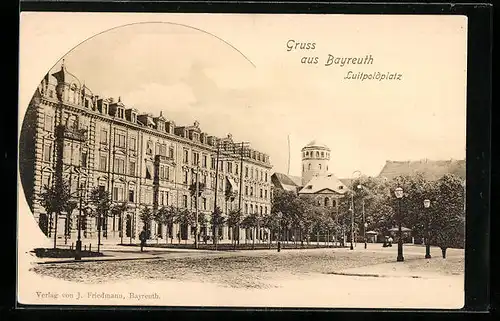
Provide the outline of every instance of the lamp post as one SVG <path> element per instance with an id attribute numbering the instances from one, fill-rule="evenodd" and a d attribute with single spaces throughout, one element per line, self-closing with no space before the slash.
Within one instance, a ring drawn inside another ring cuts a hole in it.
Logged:
<path id="1" fill-rule="evenodd" d="M 397 187 L 395 191 L 395 195 L 398 200 L 398 249 L 397 262 L 404 262 L 403 251 L 402 228 L 402 219 L 401 202 L 403 195 L 403 190 L 401 187 Z"/>
<path id="2" fill-rule="evenodd" d="M 365 221 L 364 226 L 364 248 L 367 249 L 367 241 L 366 234 L 366 230 L 368 226 L 368 225 Z"/>
<path id="3" fill-rule="evenodd" d="M 367 248 L 366 231 L 367 223 L 366 223 L 364 206 L 365 204 L 364 198 L 362 198 L 362 212 L 363 230 L 363 234 L 364 246 L 365 250 Z M 364 189 L 363 188 L 363 185 L 360 184 L 356 187 L 360 190 Z"/>
<path id="4" fill-rule="evenodd" d="M 278 237 L 277 248 L 277 252 L 280 252 L 281 248 L 281 225 L 282 213 L 281 211 L 277 213 L 277 215 L 279 220 L 278 227 Z"/>
<path id="5" fill-rule="evenodd" d="M 81 226 L 82 206 L 82 195 L 83 189 L 80 189 L 79 206 L 79 212 L 77 225 L 78 231 L 76 244 L 75 253 L 75 260 L 81 260 L 81 244 L 82 246 L 81 237 Z"/>
<path id="6" fill-rule="evenodd" d="M 354 244 L 353 246 L 354 240 L 354 208 L 353 193 L 351 196 L 351 204 L 350 208 L 351 214 L 351 239 L 350 250 L 353 250 L 354 248 Z"/>
<path id="7" fill-rule="evenodd" d="M 431 204 L 431 201 L 427 199 L 426 198 L 423 202 L 426 213 L 426 234 L 425 238 L 426 252 L 425 257 L 426 259 L 430 259 L 431 258 L 430 249 L 429 236 L 430 238 L 429 228 L 430 230 L 429 224 L 430 226 L 429 208 Z"/>

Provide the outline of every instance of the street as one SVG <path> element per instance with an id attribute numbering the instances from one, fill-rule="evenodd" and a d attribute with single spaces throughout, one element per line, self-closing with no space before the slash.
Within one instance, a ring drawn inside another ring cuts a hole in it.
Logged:
<path id="1" fill-rule="evenodd" d="M 123 291 L 153 289 L 160 294 L 161 305 L 295 306 L 348 307 L 427 307 L 460 308 L 463 304 L 464 263 L 463 250 L 450 249 L 446 259 L 442 259 L 438 248 L 432 248 L 433 259 L 424 259 L 425 249 L 419 246 L 406 246 L 405 251 L 405 262 L 396 263 L 396 247 L 388 248 L 372 245 L 365 250 L 358 244 L 355 250 L 339 249 L 287 250 L 281 252 L 262 250 L 233 252 L 181 251 L 152 250 L 141 254 L 148 260 L 108 261 L 45 264 L 32 267 L 31 271 L 36 273 L 37 277 L 44 276 L 55 282 L 70 283 L 86 289 L 100 289 L 104 288 Z M 146 301 L 142 304 L 160 304 Z M 126 300 L 126 304 L 135 304 Z"/>

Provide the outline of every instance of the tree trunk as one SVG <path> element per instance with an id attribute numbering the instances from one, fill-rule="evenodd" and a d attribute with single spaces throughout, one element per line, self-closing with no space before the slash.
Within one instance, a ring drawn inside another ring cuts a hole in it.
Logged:
<path id="1" fill-rule="evenodd" d="M 441 248 L 443 260 L 444 259 L 446 258 L 446 252 L 447 248 L 445 247 L 443 247 Z"/>
<path id="2" fill-rule="evenodd" d="M 54 237 L 54 249 L 58 248 L 57 247 L 57 243 L 56 245 L 57 239 L 57 232 L 58 214 L 56 211 L 55 216 Z"/>
<path id="3" fill-rule="evenodd" d="M 98 236 L 97 253 L 101 252 L 100 251 L 100 247 L 101 233 L 101 218 L 102 217 L 98 216 Z"/>
<path id="4" fill-rule="evenodd" d="M 255 249 L 255 240 L 257 232 L 256 228 L 254 226 L 253 230 L 252 245 L 252 249 Z"/>
<path id="5" fill-rule="evenodd" d="M 317 245 L 319 248 L 319 229 L 318 229 L 317 233 L 316 237 L 317 235 Z"/>

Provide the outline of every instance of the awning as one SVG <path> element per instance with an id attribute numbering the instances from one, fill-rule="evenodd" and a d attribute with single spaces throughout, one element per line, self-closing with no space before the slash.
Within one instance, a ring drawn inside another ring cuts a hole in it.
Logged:
<path id="1" fill-rule="evenodd" d="M 395 232 L 399 231 L 398 227 L 395 227 L 388 230 L 391 232 Z M 402 227 L 402 232 L 407 232 L 411 231 L 411 229 L 404 227 Z"/>
<path id="2" fill-rule="evenodd" d="M 379 234 L 377 233 L 379 232 L 371 231 L 367 231 L 366 234 L 375 235 Z"/>
<path id="3" fill-rule="evenodd" d="M 238 193 L 238 186 L 234 180 L 230 177 L 226 177 L 228 182 L 229 182 L 230 188 L 231 186 L 231 191 L 234 193 Z"/>

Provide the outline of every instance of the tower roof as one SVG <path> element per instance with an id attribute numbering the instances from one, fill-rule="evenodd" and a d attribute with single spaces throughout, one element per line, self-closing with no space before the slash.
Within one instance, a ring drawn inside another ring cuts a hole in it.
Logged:
<path id="1" fill-rule="evenodd" d="M 59 82 L 70 84 L 74 84 L 79 88 L 81 88 L 81 83 L 79 79 L 68 71 L 64 64 L 64 59 L 63 61 L 60 70 L 52 74 L 53 77 L 57 79 L 58 83 Z"/>
<path id="2" fill-rule="evenodd" d="M 330 148 L 325 144 L 317 140 L 314 140 L 310 142 L 302 149 L 318 148 L 321 149 L 325 149 L 329 151 L 330 151 Z"/>

